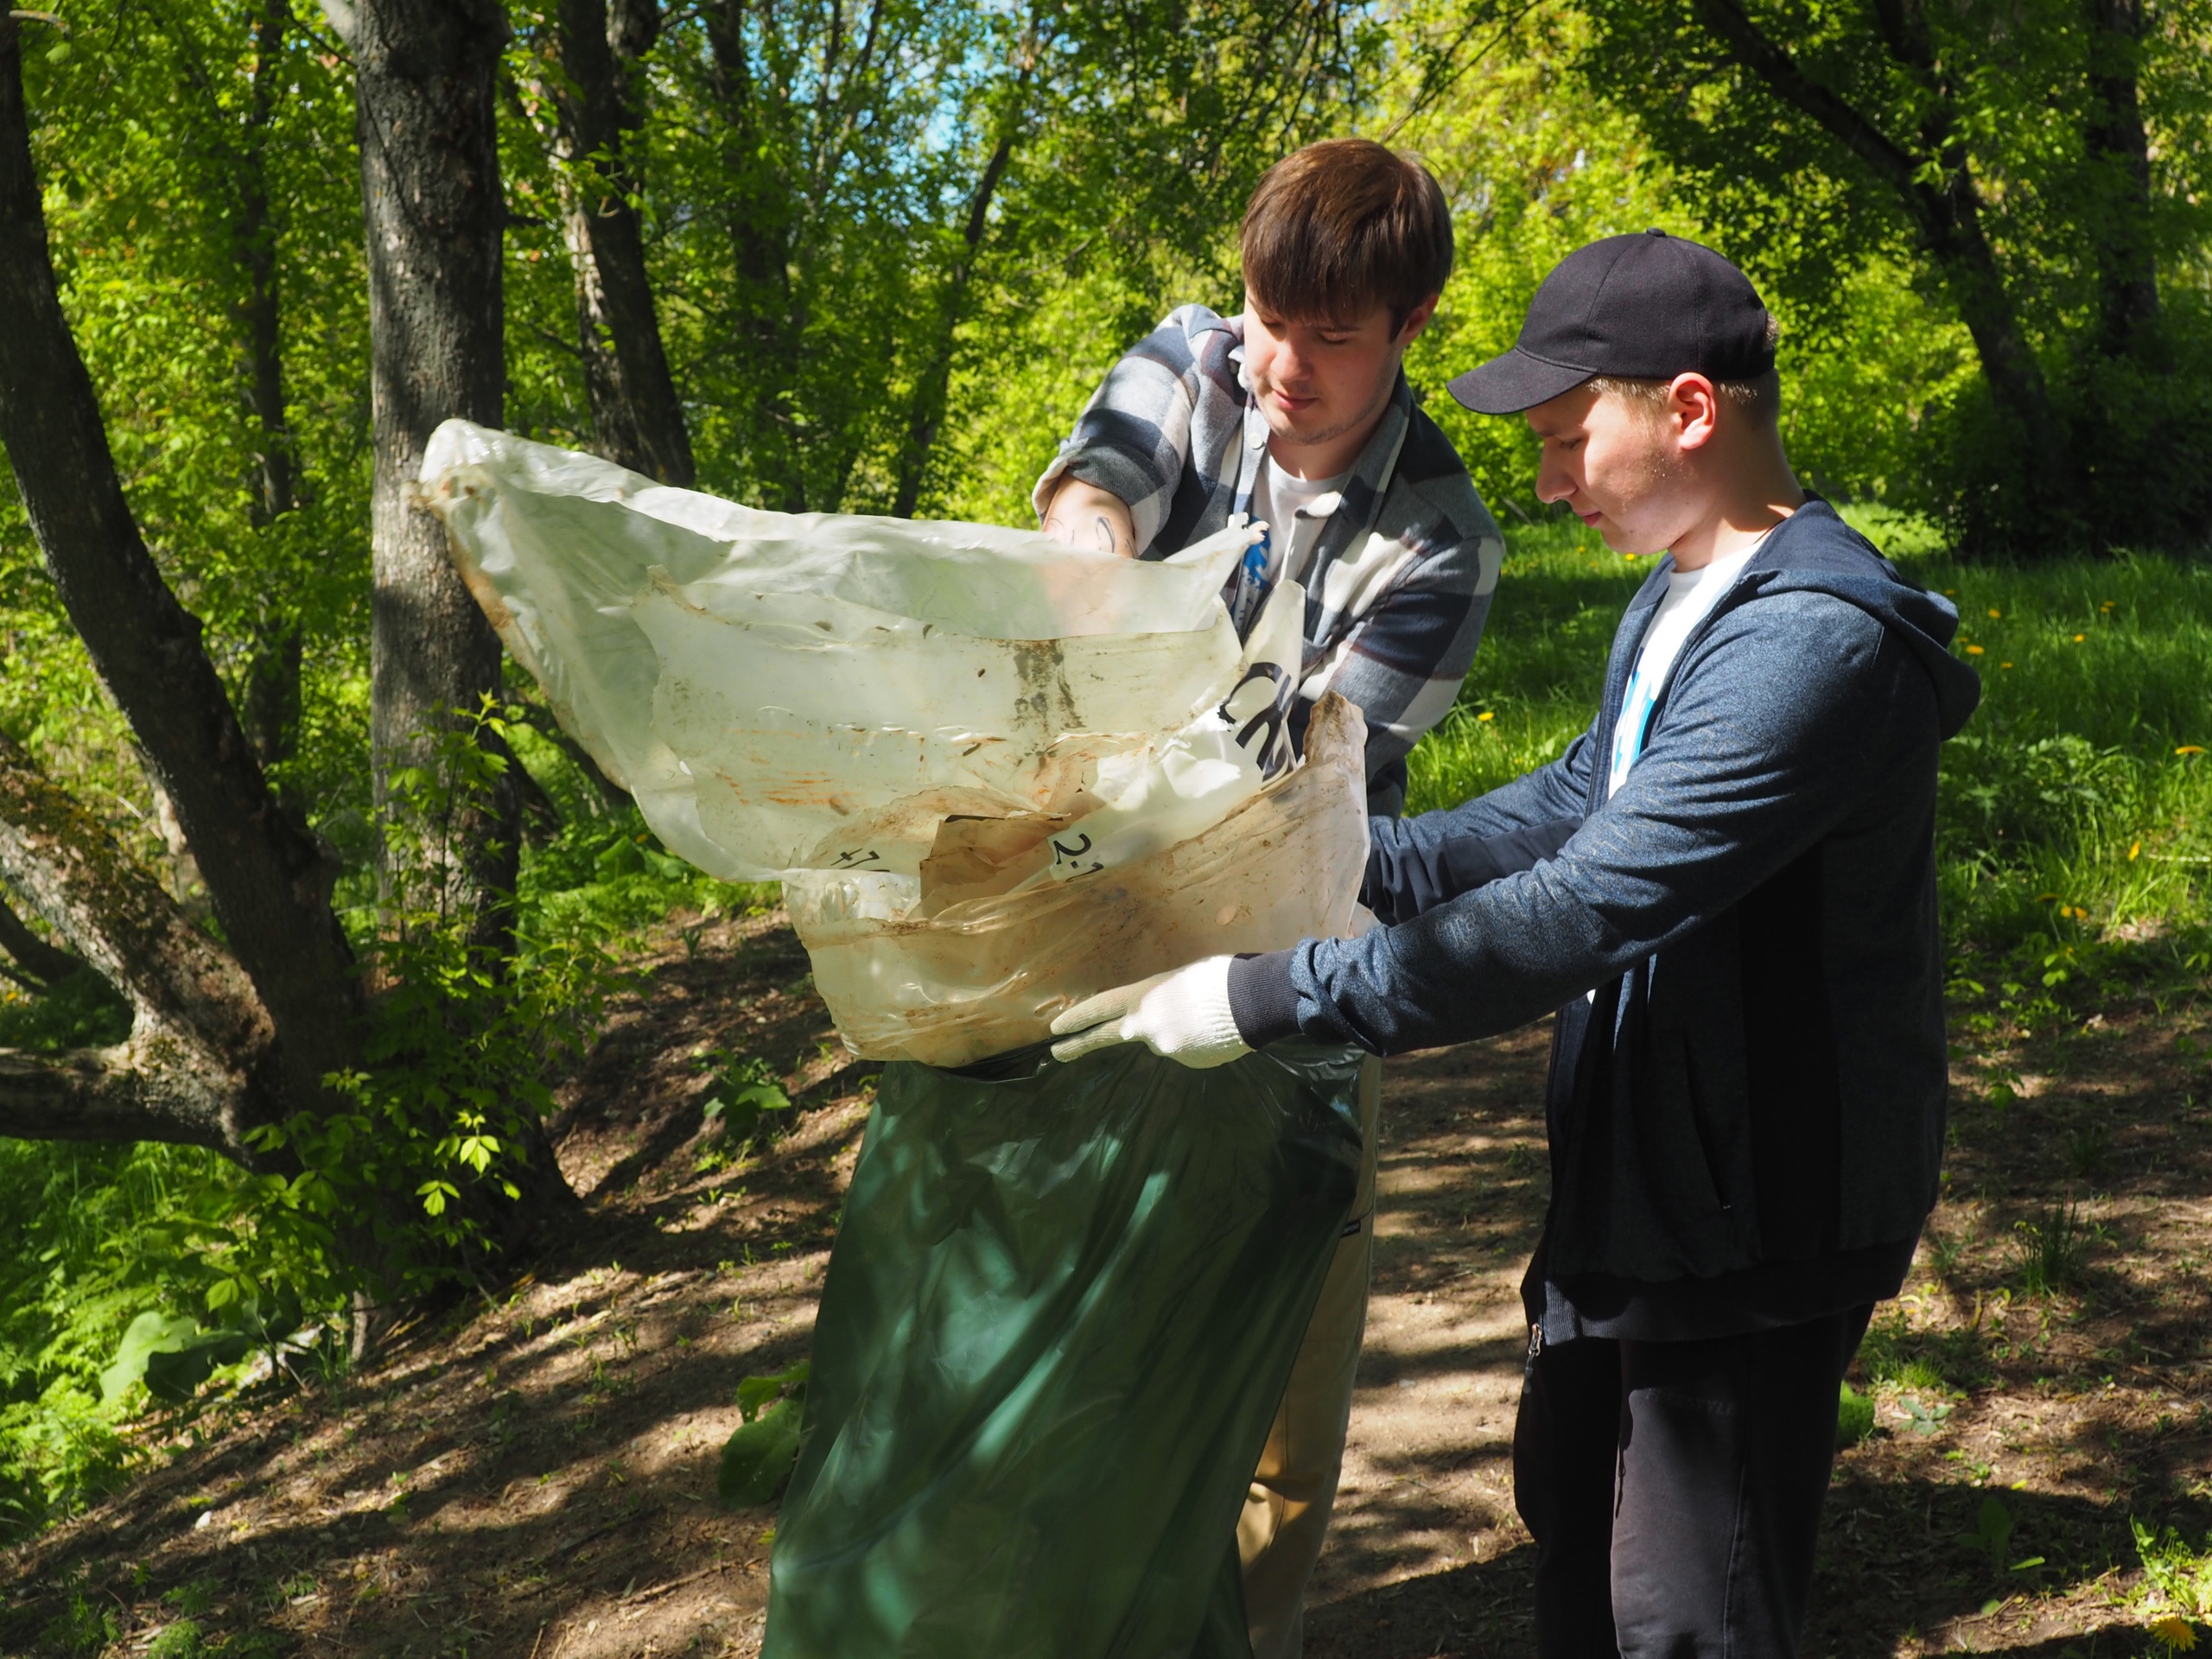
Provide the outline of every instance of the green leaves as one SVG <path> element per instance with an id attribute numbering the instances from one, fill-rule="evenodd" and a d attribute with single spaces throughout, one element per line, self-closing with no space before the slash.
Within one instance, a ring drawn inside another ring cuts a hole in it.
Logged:
<path id="1" fill-rule="evenodd" d="M 725 1141 L 740 1141 L 751 1135 L 760 1124 L 762 1113 L 788 1111 L 794 1104 L 773 1069 L 760 1057 L 747 1057 L 717 1047 L 697 1058 L 693 1064 L 710 1075 L 709 1089 L 702 1108 L 702 1121 L 709 1124 L 720 1120 Z"/>
<path id="2" fill-rule="evenodd" d="M 1984 1498 L 1977 1512 L 1974 1540 L 1988 1554 L 1993 1570 L 2003 1571 L 2015 1523 L 2010 1510 L 1998 1497 L 1992 1495 Z"/>
<path id="3" fill-rule="evenodd" d="M 800 1448 L 805 1391 L 810 1374 L 810 1362 L 803 1361 L 779 1374 L 745 1377 L 738 1389 L 738 1403 L 745 1422 L 724 1444 L 717 1479 L 717 1495 L 726 1508 L 741 1509 L 769 1503 L 775 1497 L 791 1472 Z"/>
<path id="4" fill-rule="evenodd" d="M 128 1327 L 113 1360 L 99 1376 L 103 1402 L 112 1406 L 135 1383 L 143 1380 L 153 1398 L 169 1404 L 186 1404 L 219 1368 L 237 1363 L 257 1348 L 272 1348 L 298 1329 L 303 1313 L 298 1295 L 285 1290 L 268 1296 L 243 1293 L 237 1281 L 226 1280 L 211 1287 L 207 1299 L 211 1312 L 230 1309 L 228 1319 L 210 1325 L 189 1316 L 143 1312 Z"/>
<path id="5" fill-rule="evenodd" d="M 1857 1393 L 1846 1382 L 1840 1385 L 1836 1445 L 1840 1451 L 1859 1443 L 1872 1433 L 1875 1425 L 1875 1413 L 1872 1401 Z"/>

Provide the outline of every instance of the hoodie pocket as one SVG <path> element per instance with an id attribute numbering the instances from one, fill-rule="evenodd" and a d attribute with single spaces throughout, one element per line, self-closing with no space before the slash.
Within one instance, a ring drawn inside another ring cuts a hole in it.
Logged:
<path id="1" fill-rule="evenodd" d="M 1683 1030 L 1654 1031 L 1637 1118 L 1637 1153 L 1645 1193 L 1656 1219 L 1680 1256 L 1682 1270 L 1701 1276 L 1743 1265 L 1733 1213 L 1737 1184 L 1730 1176 L 1743 1137 L 1744 1104 L 1740 1089 L 1732 1090 L 1701 1058 Z"/>

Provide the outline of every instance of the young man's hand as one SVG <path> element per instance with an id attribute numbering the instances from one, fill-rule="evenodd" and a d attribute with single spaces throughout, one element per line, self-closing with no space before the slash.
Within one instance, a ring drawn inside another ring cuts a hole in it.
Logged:
<path id="1" fill-rule="evenodd" d="M 1134 558 L 1138 553 L 1131 515 L 1126 504 L 1110 493 L 1073 477 L 1063 477 L 1046 506 L 1041 529 L 1046 536 L 1069 545 Z"/>
<path id="2" fill-rule="evenodd" d="M 1194 1069 L 1211 1069 L 1251 1052 L 1240 1036 L 1230 1007 L 1227 984 L 1231 957 L 1224 954 L 1099 994 L 1071 1007 L 1052 1022 L 1054 1058 L 1068 1063 L 1093 1050 L 1122 1042 L 1141 1041 L 1156 1053 Z"/>

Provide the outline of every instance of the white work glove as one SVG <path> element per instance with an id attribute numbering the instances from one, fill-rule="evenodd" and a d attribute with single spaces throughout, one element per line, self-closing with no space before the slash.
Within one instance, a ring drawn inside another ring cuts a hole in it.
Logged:
<path id="1" fill-rule="evenodd" d="M 1239 1036 L 1229 1002 L 1228 977 L 1232 957 L 1224 954 L 1094 995 L 1064 1012 L 1052 1024 L 1054 1058 L 1068 1063 L 1094 1050 L 1122 1042 L 1141 1041 L 1155 1053 L 1197 1070 L 1219 1066 L 1252 1052 Z"/>

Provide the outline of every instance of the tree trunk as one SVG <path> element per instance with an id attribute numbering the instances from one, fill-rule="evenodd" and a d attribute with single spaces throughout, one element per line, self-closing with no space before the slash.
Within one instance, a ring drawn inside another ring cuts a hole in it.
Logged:
<path id="1" fill-rule="evenodd" d="M 265 0 L 256 22 L 255 62 L 238 171 L 237 256 L 245 285 L 238 318 L 245 346 L 247 394 L 259 437 L 252 518 L 264 528 L 298 508 L 301 493 L 299 450 L 289 418 L 283 378 L 276 236 L 269 190 L 267 154 L 283 60 L 284 40 L 291 21 L 289 0 Z M 302 700 L 302 635 L 296 617 L 268 614 L 254 627 L 245 675 L 243 721 L 264 768 L 290 758 L 296 747 Z"/>
<path id="2" fill-rule="evenodd" d="M 0 1052 L 0 1135 L 102 1141 L 159 1140 L 209 1146 L 245 1164 L 256 1161 L 244 1138 L 247 1130 L 284 1116 L 287 1090 L 272 1022 L 261 998 L 232 956 L 191 924 L 157 882 L 137 867 L 93 817 L 49 780 L 13 741 L 0 736 L 0 874 L 50 921 L 83 958 L 128 998 L 135 1013 L 132 1036 L 118 1048 L 47 1059 Z"/>
<path id="3" fill-rule="evenodd" d="M 2092 182 L 2099 198 L 2089 224 L 2099 276 L 2100 312 L 2099 347 L 2107 357 L 2147 356 L 2164 367 L 2157 329 L 2161 308 L 2157 280 L 2151 163 L 2139 100 L 2138 66 L 2145 26 L 2143 0 L 2090 0 L 2090 118 L 2085 136 L 2090 154 L 2104 175 Z"/>
<path id="4" fill-rule="evenodd" d="M 118 483 L 93 389 L 60 306 L 31 155 L 21 76 L 20 23 L 0 16 L 0 311 L 11 320 L 0 332 L 0 429 L 29 518 L 61 600 L 105 687 L 132 728 L 156 783 L 169 795 L 197 857 L 222 933 L 275 1026 L 276 1092 L 304 1107 L 324 1098 L 323 1077 L 356 1064 L 360 993 L 350 952 L 327 899 L 334 871 L 318 844 L 278 809 L 200 640 L 200 625 L 179 605 L 149 556 Z M 110 965 L 64 925 L 70 944 L 106 974 Z"/>
<path id="5" fill-rule="evenodd" d="M 504 401 L 502 245 L 505 212 L 497 156 L 494 79 L 507 28 L 497 0 L 367 0 L 355 11 L 326 1 L 354 57 L 369 277 L 374 467 L 372 492 L 372 736 L 375 798 L 387 817 L 397 808 L 391 779 L 401 767 L 439 772 L 439 738 L 500 690 L 500 648 L 496 636 L 456 573 L 441 523 L 412 499 L 424 448 L 435 427 L 451 416 L 500 426 Z M 503 938 L 501 896 L 512 891 L 517 867 L 518 815 L 512 779 L 501 778 L 428 839 L 433 867 L 418 883 L 386 865 L 387 894 L 400 904 L 482 917 L 487 944 Z"/>
<path id="6" fill-rule="evenodd" d="M 296 623 L 274 618 L 256 627 L 245 671 L 243 691 L 243 722 L 261 765 L 265 768 L 290 759 L 296 751 L 302 705 L 303 632 Z"/>
<path id="7" fill-rule="evenodd" d="M 269 192 L 267 152 L 283 63 L 284 35 L 290 21 L 289 0 L 266 0 L 256 25 L 256 59 L 238 168 L 238 217 L 235 231 L 238 257 L 246 284 L 239 314 L 247 350 L 249 399 L 260 435 L 259 475 L 254 506 L 257 521 L 266 525 L 298 505 L 298 451 L 289 421 L 283 376 L 276 238 Z"/>
<path id="8" fill-rule="evenodd" d="M 635 105 L 635 59 L 651 46 L 658 28 L 657 8 L 634 0 L 611 19 L 606 0 L 556 0 L 552 43 L 556 71 L 551 88 L 560 130 L 556 148 L 564 233 L 575 275 L 579 340 L 598 448 L 609 460 L 664 481 L 689 488 L 695 477 L 688 428 L 666 358 L 645 262 L 635 172 L 623 156 L 624 134 L 643 119 Z"/>
<path id="9" fill-rule="evenodd" d="M 804 320 L 795 316 L 791 280 L 792 213 L 783 181 L 770 175 L 766 138 L 755 102 L 758 93 L 745 34 L 746 0 L 710 0 L 702 11 L 712 67 L 710 86 L 723 125 L 723 152 L 731 191 L 727 207 L 733 257 L 745 315 L 744 329 L 754 390 L 747 461 L 780 510 L 797 513 L 810 510 L 804 468 L 796 454 L 785 399 L 794 383 Z"/>
<path id="10" fill-rule="evenodd" d="M 175 601 L 147 553 L 117 479 L 95 396 L 60 305 L 29 150 L 17 20 L 0 14 L 0 430 L 29 520 L 67 610 L 191 843 L 228 948 L 200 931 L 81 807 L 53 785 L 19 747 L 0 737 L 0 875 L 131 1004 L 134 1030 L 119 1047 L 48 1059 L 0 1054 L 0 1135 L 110 1141 L 159 1140 L 210 1146 L 242 1162 L 261 1162 L 246 1138 L 253 1128 L 334 1104 L 324 1079 L 359 1067 L 364 1003 L 358 974 L 327 899 L 331 874 L 315 842 L 278 810 L 190 617 Z M 574 1202 L 534 1122 L 524 1127 L 524 1164 L 512 1173 L 531 1202 L 518 1207 L 478 1194 L 492 1238 L 505 1249 L 537 1236 Z M 359 1215 L 342 1231 L 357 1268 L 372 1278 L 385 1268 L 371 1216 Z M 470 620 L 484 626 L 445 558 L 441 538 L 437 559 Z M 385 124 L 420 124 L 426 110 L 386 111 Z M 497 685 L 497 644 L 482 681 Z M 402 276 L 413 245 L 395 247 Z M 387 354 L 404 362 L 404 338 Z"/>
<path id="11" fill-rule="evenodd" d="M 2012 301 L 1980 223 L 1980 200 L 1948 87 L 1942 84 L 1919 0 L 1873 0 L 1879 31 L 1892 58 L 1922 88 L 1923 112 L 1916 154 L 1895 140 L 1834 90 L 1811 79 L 1788 53 L 1761 32 L 1737 0 L 1694 0 L 1700 19 L 1737 62 L 1754 74 L 1782 101 L 1811 118 L 1867 165 L 1897 196 L 1970 332 L 1994 401 L 2016 425 L 2027 451 L 2027 486 L 2041 493 L 2052 513 L 2075 533 L 2087 533 L 2082 485 L 2044 375 L 2020 329 Z"/>

